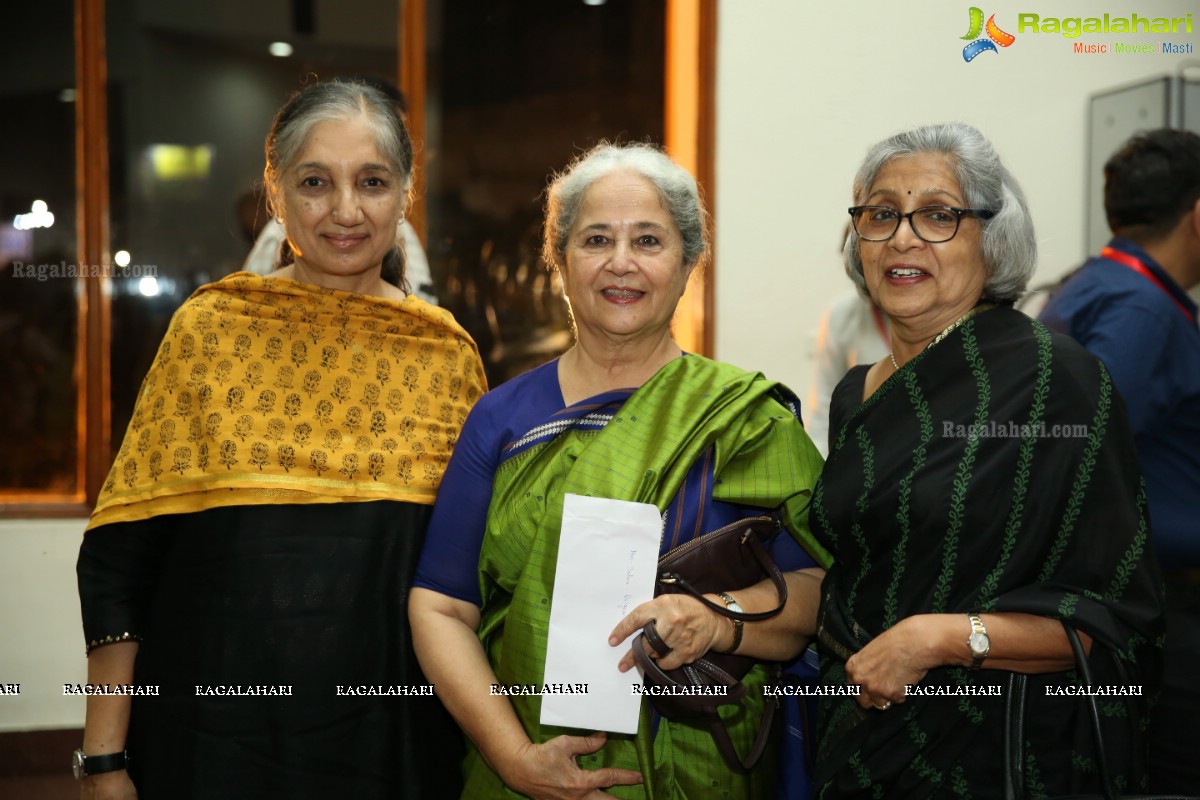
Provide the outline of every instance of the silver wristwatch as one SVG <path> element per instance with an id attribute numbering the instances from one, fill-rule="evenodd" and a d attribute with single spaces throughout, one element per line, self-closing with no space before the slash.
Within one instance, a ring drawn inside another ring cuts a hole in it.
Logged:
<path id="1" fill-rule="evenodd" d="M 988 656 L 990 652 L 990 639 L 980 615 L 976 613 L 969 613 L 968 617 L 971 625 L 971 632 L 967 640 L 967 644 L 972 656 L 971 670 L 978 670 L 982 663 Z"/>

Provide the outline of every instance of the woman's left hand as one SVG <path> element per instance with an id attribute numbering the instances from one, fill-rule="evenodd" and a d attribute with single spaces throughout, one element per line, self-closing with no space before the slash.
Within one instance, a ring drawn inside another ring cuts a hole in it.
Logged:
<path id="1" fill-rule="evenodd" d="M 873 639 L 846 661 L 847 684 L 861 686 L 857 702 L 864 709 L 875 708 L 883 711 L 892 704 L 904 703 L 906 696 L 906 686 L 918 684 L 929 670 L 942 663 L 936 652 L 936 644 L 939 640 L 940 630 L 935 630 L 937 618 L 932 615 L 920 615 L 906 618 Z"/>
<path id="2" fill-rule="evenodd" d="M 609 644 L 615 646 L 643 628 L 647 622 L 654 620 L 657 633 L 671 650 L 666 656 L 658 656 L 645 642 L 646 652 L 658 661 L 660 668 L 670 670 L 692 662 L 714 647 L 729 646 L 732 640 L 732 627 L 729 621 L 706 607 L 696 599 L 682 594 L 662 595 L 638 606 L 621 621 L 609 637 Z M 627 672 L 636 665 L 631 649 L 619 663 L 620 672 Z"/>

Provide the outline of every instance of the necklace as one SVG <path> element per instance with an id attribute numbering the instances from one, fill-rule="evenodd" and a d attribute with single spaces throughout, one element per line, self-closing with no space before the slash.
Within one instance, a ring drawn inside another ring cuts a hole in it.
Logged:
<path id="1" fill-rule="evenodd" d="M 982 303 L 969 310 L 957 319 L 929 342 L 922 350 L 922 353 L 937 344 L 943 340 L 958 327 L 979 313 L 994 307 L 994 303 Z M 895 372 L 898 372 L 900 367 L 894 356 L 894 351 L 888 353 Z"/>

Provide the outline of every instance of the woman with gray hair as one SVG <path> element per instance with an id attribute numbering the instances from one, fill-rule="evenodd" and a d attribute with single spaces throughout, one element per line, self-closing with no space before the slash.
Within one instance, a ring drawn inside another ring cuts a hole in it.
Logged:
<path id="1" fill-rule="evenodd" d="M 476 745 L 467 762 L 465 798 L 598 798 L 602 797 L 757 798 L 770 797 L 774 784 L 774 758 L 747 755 L 770 727 L 763 690 L 769 671 L 761 662 L 743 679 L 750 693 L 723 714 L 735 755 L 719 748 L 707 727 L 661 717 L 643 700 L 637 735 L 599 734 L 541 724 L 537 694 L 494 695 L 490 685 L 542 685 L 564 495 L 568 492 L 657 505 L 664 519 L 661 553 L 743 518 L 777 510 L 789 532 L 773 541 L 774 559 L 786 575 L 789 596 L 781 614 L 765 621 L 734 622 L 686 595 L 663 595 L 632 610 L 614 629 L 607 644 L 615 647 L 652 620 L 661 639 L 657 666 L 672 670 L 715 650 L 773 662 L 795 656 L 812 636 L 823 554 L 807 532 L 807 510 L 820 459 L 797 419 L 794 396 L 761 376 L 683 352 L 671 336 L 670 323 L 691 271 L 703 262 L 708 248 L 707 218 L 693 177 L 651 145 L 600 145 L 579 158 L 549 187 L 544 236 L 545 261 L 561 272 L 577 340 L 564 355 L 486 394 L 466 421 L 439 497 L 409 606 L 418 656 L 443 701 Z M 778 598 L 770 581 L 706 596 L 710 604 L 752 612 L 772 611 Z M 628 650 L 615 666 L 629 672 L 635 661 Z M 746 769 L 728 765 L 733 757 L 756 763 Z M 607 565 L 623 575 L 627 565 Z"/>
<path id="2" fill-rule="evenodd" d="M 858 685 L 859 695 L 824 697 L 816 780 L 821 798 L 1001 797 L 1006 766 L 1001 756 L 1009 676 L 1023 672 L 1031 684 L 1023 767 L 1029 787 L 1052 795 L 1096 789 L 1095 758 L 1104 758 L 1129 788 L 1141 785 L 1144 759 L 1125 706 L 1116 703 L 1105 723 L 1109 753 L 1091 749 L 1083 706 L 1051 695 L 1056 687 L 1074 688 L 1074 660 L 1063 623 L 1078 631 L 1101 685 L 1130 682 L 1150 688 L 1161 626 L 1159 584 L 1147 544 L 1148 530 L 1141 479 L 1122 405 L 1103 366 L 1074 343 L 1011 308 L 1033 272 L 1036 250 L 1032 224 L 1021 190 L 985 137 L 969 125 L 950 124 L 905 131 L 874 146 L 856 177 L 845 252 L 847 272 L 891 320 L 891 353 L 877 363 L 853 368 L 836 388 L 830 405 L 831 451 L 814 496 L 812 529 L 836 560 L 824 580 L 818 626 L 824 684 Z"/>
<path id="3" fill-rule="evenodd" d="M 264 177 L 272 208 L 287 232 L 288 265 L 266 277 L 240 272 L 197 290 L 177 312 L 141 389 L 132 420 L 81 545 L 77 570 L 91 684 L 151 689 L 134 696 L 88 696 L 84 739 L 73 763 L 85 798 L 434 798 L 454 796 L 461 736 L 427 687 L 409 640 L 405 600 L 436 492 L 458 429 L 485 385 L 475 344 L 449 313 L 405 293 L 382 277 L 390 265 L 401 278 L 395 231 L 407 207 L 413 167 L 413 146 L 393 103 L 378 90 L 354 81 L 311 84 L 282 106 L 267 139 Z"/>

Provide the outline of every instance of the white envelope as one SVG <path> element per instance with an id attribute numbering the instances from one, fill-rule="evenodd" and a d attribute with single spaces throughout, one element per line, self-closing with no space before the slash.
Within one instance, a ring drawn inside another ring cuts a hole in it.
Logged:
<path id="1" fill-rule="evenodd" d="M 663 521 L 655 505 L 567 494 L 565 498 L 549 628 L 540 720 L 542 724 L 631 734 L 637 731 L 641 697 L 633 693 L 633 685 L 642 683 L 638 670 L 620 673 L 616 666 L 629 647 L 628 640 L 615 647 L 608 646 L 608 636 L 621 619 L 640 604 L 652 600 Z M 568 687 L 574 691 L 554 693 L 555 687 Z M 578 692 L 579 684 L 586 684 L 586 692 Z"/>

